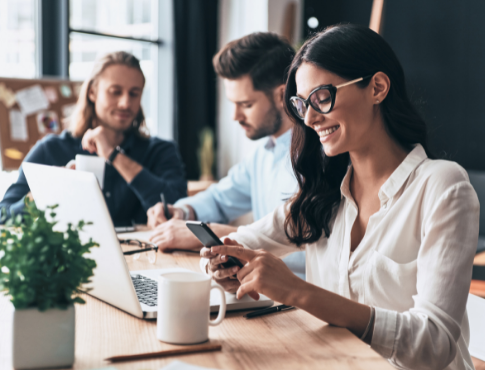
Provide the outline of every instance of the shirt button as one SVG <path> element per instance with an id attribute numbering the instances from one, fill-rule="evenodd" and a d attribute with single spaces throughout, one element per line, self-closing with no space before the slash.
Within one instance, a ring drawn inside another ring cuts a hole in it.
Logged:
<path id="1" fill-rule="evenodd" d="M 381 207 L 384 209 L 388 208 L 387 207 L 387 203 L 386 203 Z"/>
<path id="2" fill-rule="evenodd" d="M 110 192 L 106 192 L 105 195 L 108 199 L 111 195 L 111 193 Z"/>

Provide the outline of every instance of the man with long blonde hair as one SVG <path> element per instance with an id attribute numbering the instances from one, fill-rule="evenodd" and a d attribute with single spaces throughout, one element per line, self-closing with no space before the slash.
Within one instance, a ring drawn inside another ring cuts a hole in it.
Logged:
<path id="1" fill-rule="evenodd" d="M 186 195 L 186 183 L 183 165 L 177 148 L 174 143 L 149 136 L 141 104 L 141 98 L 145 81 L 138 59 L 131 54 L 122 51 L 107 54 L 96 62 L 90 77 L 83 83 L 75 111 L 70 119 L 70 128 L 59 135 L 50 135 L 37 142 L 23 161 L 48 165 L 65 166 L 79 154 L 96 155 L 106 160 L 103 193 L 112 218 L 115 225 L 124 225 L 133 223 L 147 223 L 146 211 L 160 200 L 160 193 L 164 193 L 166 199 L 173 202 Z M 21 213 L 24 205 L 24 198 L 29 192 L 29 188 L 21 168 L 18 180 L 7 191 L 0 207 L 5 208 L 8 216 Z"/>

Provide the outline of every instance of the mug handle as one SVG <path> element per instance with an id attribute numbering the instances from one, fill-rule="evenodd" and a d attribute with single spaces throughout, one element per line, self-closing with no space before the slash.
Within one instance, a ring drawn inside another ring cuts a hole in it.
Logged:
<path id="1" fill-rule="evenodd" d="M 214 326 L 218 325 L 221 323 L 225 316 L 226 310 L 226 306 L 225 293 L 222 287 L 218 285 L 215 285 L 211 286 L 211 290 L 213 289 L 217 289 L 220 291 L 221 295 L 221 303 L 218 315 L 216 319 L 214 320 L 209 320 L 209 325 Z"/>

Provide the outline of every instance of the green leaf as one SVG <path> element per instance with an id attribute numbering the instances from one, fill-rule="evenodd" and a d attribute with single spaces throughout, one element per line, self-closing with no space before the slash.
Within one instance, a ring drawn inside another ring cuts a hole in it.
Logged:
<path id="1" fill-rule="evenodd" d="M 26 210 L 24 214 L 15 216 L 7 222 L 6 228 L 0 230 L 0 291 L 9 296 L 16 309 L 31 307 L 37 307 L 40 311 L 55 307 L 66 309 L 72 303 L 85 303 L 83 299 L 77 296 L 79 287 L 93 276 L 93 271 L 96 266 L 94 261 L 83 256 L 98 244 L 91 240 L 83 244 L 79 237 L 79 233 L 85 225 L 90 223 L 82 221 L 75 225 L 69 224 L 63 232 L 52 230 L 57 223 L 54 210 L 58 205 L 47 207 L 47 215 L 52 218 L 46 219 L 46 211 L 37 209 L 36 204 L 25 197 Z"/>

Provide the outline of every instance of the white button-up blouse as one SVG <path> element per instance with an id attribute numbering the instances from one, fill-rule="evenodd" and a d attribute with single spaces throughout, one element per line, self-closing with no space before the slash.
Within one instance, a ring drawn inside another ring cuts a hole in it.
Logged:
<path id="1" fill-rule="evenodd" d="M 370 217 L 365 235 L 354 253 L 350 254 L 350 237 L 353 224 L 358 214 L 358 209 L 349 190 L 349 184 L 352 167 L 350 166 L 341 186 L 342 198 L 333 225 L 331 235 L 303 247 L 306 251 L 306 274 L 308 282 L 345 297 L 376 308 L 375 324 L 371 347 L 397 368 L 404 369 L 474 369 L 468 350 L 469 333 L 468 320 L 465 312 L 479 230 L 479 201 L 464 169 L 455 163 L 441 160 L 429 160 L 421 145 L 417 145 L 382 186 L 378 194 L 381 205 L 381 209 Z M 228 236 L 248 248 L 255 249 L 262 248 L 279 256 L 295 251 L 296 247 L 288 241 L 284 231 L 285 206 L 281 206 L 272 214 L 249 226 L 243 226 Z"/>

